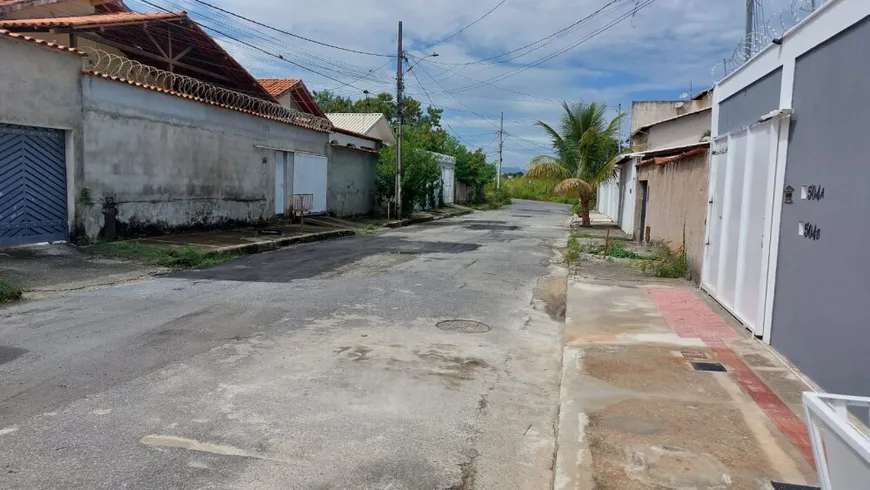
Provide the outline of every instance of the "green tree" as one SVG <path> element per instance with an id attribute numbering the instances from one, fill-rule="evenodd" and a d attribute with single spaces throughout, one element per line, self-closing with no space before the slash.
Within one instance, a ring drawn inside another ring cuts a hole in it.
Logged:
<path id="1" fill-rule="evenodd" d="M 563 101 L 564 113 L 557 130 L 542 121 L 538 121 L 536 125 L 542 128 L 550 137 L 555 155 L 540 155 L 533 158 L 530 163 L 525 178 L 543 180 L 562 180 L 554 189 L 555 194 L 578 196 L 583 226 L 591 226 L 590 213 L 591 204 L 599 184 L 613 175 L 618 149 L 618 127 L 625 114 L 619 114 L 608 122 L 606 116 L 606 106 L 595 102 L 587 103 L 582 102 L 571 105 Z"/>
<path id="2" fill-rule="evenodd" d="M 313 94 L 315 101 L 324 113 L 342 113 L 355 112 L 353 110 L 354 102 L 349 98 L 340 96 L 328 90 L 321 91 L 314 91 Z"/>
<path id="3" fill-rule="evenodd" d="M 402 209 L 405 216 L 409 216 L 416 206 L 423 208 L 435 206 L 437 197 L 440 192 L 440 185 L 441 173 L 434 155 L 421 147 L 418 137 L 414 132 L 409 129 L 403 132 L 402 163 Z M 395 144 L 381 149 L 377 166 L 376 185 L 377 194 L 382 199 L 393 200 L 395 196 L 395 169 L 396 159 Z"/>

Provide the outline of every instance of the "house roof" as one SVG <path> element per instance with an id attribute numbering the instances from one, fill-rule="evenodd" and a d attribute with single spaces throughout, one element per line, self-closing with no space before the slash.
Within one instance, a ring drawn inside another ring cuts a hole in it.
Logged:
<path id="1" fill-rule="evenodd" d="M 641 160 L 637 165 L 639 167 L 650 165 L 663 165 L 676 162 L 697 156 L 706 154 L 709 150 L 709 143 L 705 143 L 705 146 L 698 146 L 694 148 L 680 150 L 680 152 L 675 155 L 665 156 L 652 156 Z"/>
<path id="2" fill-rule="evenodd" d="M 318 106 L 313 97 L 301 79 L 289 78 L 266 78 L 257 80 L 271 95 L 277 99 L 289 93 L 297 105 L 305 112 L 322 117 L 326 117 L 321 108 Z"/>
<path id="3" fill-rule="evenodd" d="M 0 19 L 0 26 L 5 28 L 26 27 L 83 27 L 96 26 L 103 27 L 124 25 L 132 23 L 139 23 L 150 20 L 181 20 L 186 18 L 186 13 L 182 11 L 176 12 L 124 12 L 88 15 L 82 16 L 54 17 L 18 19 Z"/>
<path id="4" fill-rule="evenodd" d="M 632 134 L 631 136 L 634 136 L 641 132 L 646 132 L 651 128 L 658 125 L 676 120 L 690 116 L 696 115 L 705 112 L 712 111 L 712 107 L 709 107 L 695 111 L 690 112 L 669 118 L 650 124 L 637 128 Z"/>
<path id="5" fill-rule="evenodd" d="M 326 115 L 335 126 L 344 129 L 358 133 L 365 134 L 375 126 L 379 120 L 384 118 L 383 114 L 379 113 L 330 113 Z"/>
<path id="6" fill-rule="evenodd" d="M 382 142 L 379 138 L 360 133 L 359 133 L 334 126 L 333 128 L 333 132 L 341 133 L 347 135 L 372 141 L 377 142 Z"/>
<path id="7" fill-rule="evenodd" d="M 38 37 L 37 32 L 49 32 L 55 29 L 64 29 L 81 37 L 118 49 L 129 59 L 162 69 L 171 69 L 176 73 L 242 92 L 273 102 L 278 101 L 257 82 L 255 78 L 210 36 L 183 12 L 153 12 L 149 13 L 119 12 L 84 16 L 20 19 L 0 19 L 0 27 L 14 32 L 27 33 L 32 37 Z"/>
<path id="8" fill-rule="evenodd" d="M 5 14 L 24 9 L 47 6 L 68 1 L 70 0 L 0 0 L 0 14 Z M 109 11 L 130 11 L 124 4 L 122 0 L 103 0 L 103 2 L 95 5 L 95 9 Z"/>
<path id="9" fill-rule="evenodd" d="M 56 43 L 43 40 L 20 34 L 10 32 L 4 29 L 0 29 L 0 36 L 12 38 L 37 44 L 49 48 L 80 56 L 87 56 L 85 52 Z"/>
<path id="10" fill-rule="evenodd" d="M 302 79 L 292 78 L 257 78 L 261 85 L 274 96 L 277 98 L 283 95 L 297 84 L 302 82 Z"/>

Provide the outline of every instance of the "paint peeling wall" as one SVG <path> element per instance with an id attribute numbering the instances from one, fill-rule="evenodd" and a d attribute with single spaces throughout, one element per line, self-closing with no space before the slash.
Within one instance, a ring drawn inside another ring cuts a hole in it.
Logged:
<path id="1" fill-rule="evenodd" d="M 374 211 L 376 197 L 375 180 L 378 155 L 374 153 L 339 147 L 332 147 L 328 165 L 327 185 L 328 183 L 327 202 L 328 211 L 339 217 L 370 214 Z"/>
<path id="2" fill-rule="evenodd" d="M 637 167 L 637 195 L 640 196 L 640 182 L 647 181 L 648 195 L 645 225 L 650 228 L 650 236 L 652 240 L 665 240 L 675 250 L 682 246 L 684 225 L 688 265 L 693 281 L 699 281 L 703 260 L 706 210 L 708 182 L 708 156 L 704 154 L 666 165 L 646 165 Z M 639 229 L 641 206 L 639 202 L 636 206 L 635 224 Z M 643 230 L 635 229 L 635 236 L 642 236 Z"/>
<path id="3" fill-rule="evenodd" d="M 276 149 L 326 155 L 328 133 L 314 131 L 93 76 L 85 76 L 82 80 L 84 127 L 84 177 L 82 185 L 89 189 L 93 202 L 81 215 L 81 225 L 89 239 L 169 232 L 259 221 L 275 215 L 274 193 Z M 292 189 L 292 166 L 286 172 L 287 189 Z"/>

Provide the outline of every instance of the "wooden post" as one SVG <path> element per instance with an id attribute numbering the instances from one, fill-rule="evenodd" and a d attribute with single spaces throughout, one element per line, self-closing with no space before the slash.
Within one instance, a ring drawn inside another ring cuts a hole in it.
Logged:
<path id="1" fill-rule="evenodd" d="M 609 247 L 610 230 L 609 226 L 606 230 L 605 244 L 604 253 L 604 257 L 606 260 Z"/>

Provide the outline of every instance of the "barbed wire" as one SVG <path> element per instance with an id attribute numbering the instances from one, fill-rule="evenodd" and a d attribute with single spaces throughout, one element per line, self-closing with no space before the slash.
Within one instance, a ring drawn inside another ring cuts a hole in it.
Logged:
<path id="1" fill-rule="evenodd" d="M 765 19 L 759 19 L 756 23 L 754 31 L 746 36 L 735 48 L 733 54 L 715 65 L 711 71 L 715 82 L 739 68 L 754 55 L 776 40 L 781 38 L 786 31 L 798 24 L 827 0 L 791 0 L 789 5 Z"/>
<path id="2" fill-rule="evenodd" d="M 88 55 L 84 60 L 84 70 L 138 84 L 219 106 L 315 130 L 328 132 L 334 128 L 328 119 L 305 113 L 267 100 L 219 86 L 188 76 L 167 71 L 98 49 L 89 47 L 77 48 Z"/>

